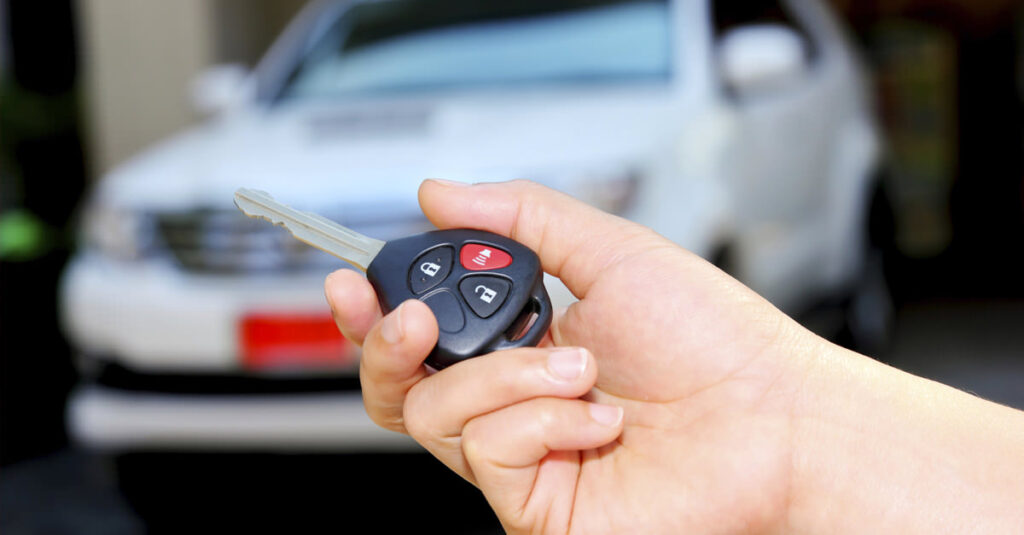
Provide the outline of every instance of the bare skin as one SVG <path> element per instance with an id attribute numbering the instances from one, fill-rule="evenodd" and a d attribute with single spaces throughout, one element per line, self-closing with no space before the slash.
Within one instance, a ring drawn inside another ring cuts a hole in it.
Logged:
<path id="1" fill-rule="evenodd" d="M 436 322 L 424 303 L 409 300 L 383 319 L 371 287 L 360 274 L 345 269 L 329 275 L 325 290 L 341 332 L 364 347 L 360 372 L 366 410 L 383 427 L 407 434 L 484 493 L 506 530 L 513 533 L 849 533 L 1024 532 L 1024 413 L 989 403 L 950 388 L 906 374 L 833 345 L 807 331 L 734 279 L 646 228 L 599 211 L 556 192 L 526 181 L 475 186 L 427 180 L 419 191 L 422 210 L 438 228 L 474 227 L 509 236 L 537 251 L 547 272 L 559 277 L 580 300 L 556 316 L 547 339 L 540 347 L 505 351 L 471 359 L 431 375 L 422 363 L 438 337 Z"/>

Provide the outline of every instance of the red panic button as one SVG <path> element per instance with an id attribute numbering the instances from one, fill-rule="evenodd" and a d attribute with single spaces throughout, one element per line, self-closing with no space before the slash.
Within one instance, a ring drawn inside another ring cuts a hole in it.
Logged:
<path id="1" fill-rule="evenodd" d="M 507 252 L 489 245 L 471 243 L 463 246 L 460 252 L 460 261 L 462 266 L 467 269 L 473 271 L 493 270 L 504 268 L 511 264 L 512 258 Z"/>

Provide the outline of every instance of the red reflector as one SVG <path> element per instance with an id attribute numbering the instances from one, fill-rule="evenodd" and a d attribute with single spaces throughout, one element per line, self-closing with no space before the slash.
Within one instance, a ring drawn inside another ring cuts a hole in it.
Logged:
<path id="1" fill-rule="evenodd" d="M 243 364 L 250 369 L 333 368 L 342 367 L 352 362 L 353 355 L 352 346 L 340 333 L 330 315 L 312 314 L 250 314 L 243 317 L 239 324 L 239 341 Z"/>

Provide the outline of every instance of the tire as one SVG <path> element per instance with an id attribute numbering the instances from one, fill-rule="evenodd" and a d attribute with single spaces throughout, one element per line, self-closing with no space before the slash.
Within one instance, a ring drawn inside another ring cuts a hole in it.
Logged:
<path id="1" fill-rule="evenodd" d="M 849 348 L 877 359 L 884 359 L 893 335 L 895 319 L 895 308 L 888 277 L 889 265 L 895 251 L 893 209 L 884 188 L 884 181 L 878 178 L 869 204 L 867 218 L 868 229 L 862 270 L 843 305 L 844 323 L 838 341 Z"/>
<path id="2" fill-rule="evenodd" d="M 866 262 L 864 272 L 844 306 L 844 323 L 841 338 L 846 346 L 863 354 L 879 359 L 884 359 L 892 338 L 894 327 L 894 305 L 885 275 L 884 264 L 881 255 L 874 250 Z"/>
<path id="3" fill-rule="evenodd" d="M 715 248 L 713 254 L 708 258 L 710 262 L 724 272 L 732 277 L 736 278 L 737 266 L 735 255 L 731 246 L 727 245 L 722 245 Z"/>

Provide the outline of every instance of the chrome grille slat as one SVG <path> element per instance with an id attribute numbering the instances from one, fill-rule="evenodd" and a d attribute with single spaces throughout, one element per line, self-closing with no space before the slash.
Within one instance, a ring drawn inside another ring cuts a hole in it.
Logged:
<path id="1" fill-rule="evenodd" d="M 195 211 L 158 214 L 156 218 L 160 243 L 177 261 L 186 270 L 198 272 L 232 273 L 327 271 L 341 266 L 341 261 L 291 238 L 287 231 L 246 217 L 237 211 L 197 210 Z"/>

